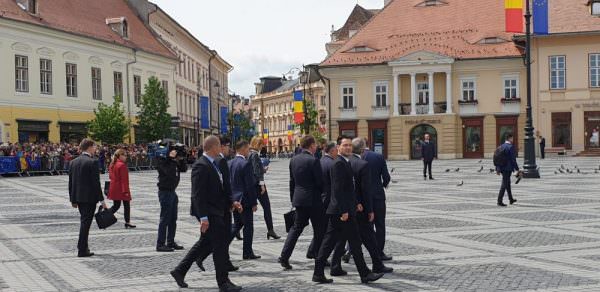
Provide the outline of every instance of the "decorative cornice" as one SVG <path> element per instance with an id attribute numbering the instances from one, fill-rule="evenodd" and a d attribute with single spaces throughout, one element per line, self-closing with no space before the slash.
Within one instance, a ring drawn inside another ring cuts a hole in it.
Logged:
<path id="1" fill-rule="evenodd" d="M 16 51 L 25 52 L 29 53 L 32 52 L 32 48 L 30 45 L 20 42 L 16 42 L 11 45 L 12 49 Z"/>
<path id="2" fill-rule="evenodd" d="M 65 60 L 72 61 L 77 61 L 79 60 L 79 56 L 75 53 L 70 51 L 63 53 L 63 57 Z"/>
<path id="3" fill-rule="evenodd" d="M 46 47 L 42 47 L 42 48 L 37 49 L 37 54 L 44 56 L 51 57 L 55 55 L 55 52 L 51 49 Z"/>
<path id="4" fill-rule="evenodd" d="M 104 62 L 103 61 L 100 57 L 95 56 L 91 56 L 88 60 L 89 63 L 95 65 L 99 65 L 99 66 L 103 65 Z"/>

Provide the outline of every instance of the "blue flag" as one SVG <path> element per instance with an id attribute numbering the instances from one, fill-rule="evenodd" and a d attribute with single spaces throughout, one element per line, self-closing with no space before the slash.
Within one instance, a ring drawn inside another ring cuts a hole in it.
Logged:
<path id="1" fill-rule="evenodd" d="M 546 35 L 549 33 L 548 0 L 533 0 L 533 28 L 534 34 L 542 35 Z"/>

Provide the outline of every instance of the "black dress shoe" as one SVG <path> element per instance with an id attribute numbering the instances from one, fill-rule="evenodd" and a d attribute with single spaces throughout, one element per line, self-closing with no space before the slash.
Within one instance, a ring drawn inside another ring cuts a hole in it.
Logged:
<path id="1" fill-rule="evenodd" d="M 269 240 L 271 238 L 276 239 L 280 239 L 280 236 L 277 235 L 274 231 L 275 230 L 269 230 L 267 234 L 267 239 Z"/>
<path id="2" fill-rule="evenodd" d="M 230 281 L 227 282 L 221 285 L 219 285 L 219 291 L 222 292 L 234 292 L 241 291 L 242 289 L 242 287 L 234 284 Z"/>
<path id="3" fill-rule="evenodd" d="M 390 256 L 385 254 L 381 254 L 380 259 L 383 261 L 391 261 L 393 258 Z"/>
<path id="4" fill-rule="evenodd" d="M 238 240 L 243 240 L 242 236 L 241 235 L 240 231 L 239 231 L 235 233 L 235 238 Z"/>
<path id="5" fill-rule="evenodd" d="M 187 288 L 188 286 L 188 284 L 184 282 L 185 275 L 181 275 L 181 274 L 174 270 L 170 272 L 171 276 L 176 280 L 177 284 L 180 288 Z"/>
<path id="6" fill-rule="evenodd" d="M 184 248 L 184 247 L 179 245 L 176 243 L 169 243 L 171 244 L 167 244 L 167 247 L 171 248 L 175 250 L 183 250 Z"/>
<path id="7" fill-rule="evenodd" d="M 328 279 L 324 276 L 319 276 L 313 275 L 312 280 L 314 282 L 316 282 L 322 284 L 326 284 L 333 283 L 333 281 L 332 279 Z"/>
<path id="8" fill-rule="evenodd" d="M 373 271 L 375 273 L 392 273 L 394 269 L 390 267 L 382 266 L 383 267 L 374 268 Z"/>
<path id="9" fill-rule="evenodd" d="M 510 205 L 512 205 L 518 201 L 515 199 L 512 200 L 510 200 Z"/>
<path id="10" fill-rule="evenodd" d="M 331 270 L 330 275 L 333 276 L 346 276 L 348 274 L 345 270 L 339 269 L 341 270 Z"/>
<path id="11" fill-rule="evenodd" d="M 243 260 L 252 260 L 259 259 L 262 257 L 254 254 L 250 254 L 252 255 L 244 256 L 243 255 Z"/>
<path id="12" fill-rule="evenodd" d="M 362 277 L 361 278 L 361 282 L 366 284 L 367 283 L 376 281 L 381 278 L 384 274 L 382 273 L 374 273 L 372 272 L 367 275 L 368 276 Z"/>
<path id="13" fill-rule="evenodd" d="M 285 270 L 291 270 L 292 268 L 293 267 L 289 264 L 289 260 L 284 259 L 280 257 L 278 260 L 278 261 L 284 269 Z"/>
<path id="14" fill-rule="evenodd" d="M 205 267 L 203 265 L 203 260 L 197 260 L 196 263 L 200 270 L 203 272 L 205 271 Z"/>
<path id="15" fill-rule="evenodd" d="M 430 180 L 434 180 L 434 178 L 430 176 L 429 179 Z"/>
<path id="16" fill-rule="evenodd" d="M 88 251 L 82 253 L 78 253 L 78 257 L 89 257 L 94 256 L 94 253 L 93 253 L 88 250 Z"/>
<path id="17" fill-rule="evenodd" d="M 342 261 L 343 259 L 344 263 L 349 263 L 350 260 L 352 256 L 350 253 L 346 253 L 346 254 L 342 256 Z"/>
<path id="18" fill-rule="evenodd" d="M 130 223 L 125 223 L 124 225 L 126 229 L 131 229 L 129 228 L 133 229 L 136 228 L 136 225 L 128 224 Z"/>
<path id="19" fill-rule="evenodd" d="M 497 206 L 506 207 L 507 205 L 501 202 L 499 202 L 498 201 Z"/>
<path id="20" fill-rule="evenodd" d="M 157 252 L 173 252 L 174 250 L 173 248 L 169 247 L 162 245 L 164 246 L 157 246 L 156 249 Z"/>

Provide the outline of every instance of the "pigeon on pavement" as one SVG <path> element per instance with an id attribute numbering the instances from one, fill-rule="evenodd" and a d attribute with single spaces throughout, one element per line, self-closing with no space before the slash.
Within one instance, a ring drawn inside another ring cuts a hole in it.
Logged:
<path id="1" fill-rule="evenodd" d="M 464 185 L 464 181 L 460 180 L 462 181 L 458 184 L 456 185 L 459 186 L 463 186 Z"/>
<path id="2" fill-rule="evenodd" d="M 482 172 L 484 168 L 482 165 L 481 167 L 478 171 L 478 172 Z"/>

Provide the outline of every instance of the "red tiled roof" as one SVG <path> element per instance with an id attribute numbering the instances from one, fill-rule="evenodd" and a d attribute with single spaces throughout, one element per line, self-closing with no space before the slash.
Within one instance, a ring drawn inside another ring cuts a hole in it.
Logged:
<path id="1" fill-rule="evenodd" d="M 134 13 L 124 0 L 63 0 L 37 1 L 39 14 L 35 17 L 24 11 L 17 5 L 15 0 L 0 0 L 0 18 L 4 18 L 34 24 L 88 37 L 137 49 L 147 52 L 171 58 L 175 58 L 171 51 L 161 44 Z M 117 18 L 125 16 L 129 29 L 128 40 L 124 39 L 106 24 L 106 18 Z"/>
<path id="2" fill-rule="evenodd" d="M 574 0 L 562 1 L 549 1 L 549 31 L 551 34 L 556 33 L 588 32 L 595 31 L 600 31 L 600 18 L 596 16 L 592 16 L 589 5 L 591 1 L 585 0 Z"/>
<path id="3" fill-rule="evenodd" d="M 361 6 L 357 4 L 342 27 L 334 32 L 333 33 L 335 36 L 337 41 L 344 41 L 349 39 L 350 30 L 358 30 L 375 15 L 381 10 L 375 9 L 366 9 Z"/>
<path id="4" fill-rule="evenodd" d="M 375 64 L 386 63 L 411 53 L 424 50 L 455 58 L 484 58 L 518 56 L 522 54 L 512 41 L 495 44 L 478 44 L 482 39 L 496 37 L 511 41 L 512 34 L 504 32 L 504 1 L 492 0 L 447 0 L 447 5 L 416 7 L 424 0 L 397 0 L 392 2 L 373 18 L 352 38 L 340 49 L 320 65 L 325 66 Z M 347 52 L 352 49 L 360 46 L 367 47 L 376 50 L 372 52 Z"/>

